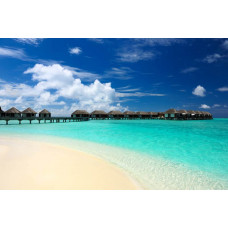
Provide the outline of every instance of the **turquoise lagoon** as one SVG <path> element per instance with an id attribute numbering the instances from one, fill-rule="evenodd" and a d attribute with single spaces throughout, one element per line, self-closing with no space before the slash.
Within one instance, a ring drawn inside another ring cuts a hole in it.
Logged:
<path id="1" fill-rule="evenodd" d="M 123 169 L 139 183 L 144 187 L 148 189 L 228 189 L 228 119 L 223 119 L 188 121 L 148 120 L 92 120 L 84 122 L 54 123 L 39 124 L 34 122 L 33 124 L 24 123 L 20 125 L 16 122 L 10 122 L 8 126 L 2 121 L 0 121 L 0 136 L 21 137 L 44 141 L 59 144 L 90 153 L 105 159 Z"/>

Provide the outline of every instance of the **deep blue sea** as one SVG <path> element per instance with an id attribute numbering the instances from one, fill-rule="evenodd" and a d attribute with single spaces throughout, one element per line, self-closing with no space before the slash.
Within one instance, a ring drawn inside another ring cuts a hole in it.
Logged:
<path id="1" fill-rule="evenodd" d="M 39 124 L 34 122 L 33 124 L 25 123 L 20 125 L 16 122 L 10 122 L 6 126 L 4 121 L 0 121 L 0 135 L 31 137 L 41 136 L 46 138 L 63 139 L 74 141 L 83 142 L 90 144 L 88 151 L 106 158 L 133 174 L 135 173 L 136 178 L 150 188 L 157 188 L 153 183 L 158 182 L 159 178 L 163 178 L 162 188 L 175 189 L 215 189 L 219 188 L 223 189 L 227 189 L 228 184 L 228 119 L 222 119 L 187 121 L 151 120 L 92 120 L 84 122 L 54 123 Z M 179 184 L 177 183 L 187 180 L 185 184 L 181 183 L 179 187 L 175 187 L 172 183 Z M 179 169 L 179 174 L 175 176 L 169 173 L 174 171 Z M 153 159 L 157 159 L 159 165 L 156 167 Z M 207 183 L 203 183 L 205 175 Z M 96 151 L 96 145 L 101 146 Z M 77 149 L 77 142 L 74 147 Z M 113 150 L 107 148 L 115 148 Z M 102 154 L 105 150 L 109 150 Z M 194 184 L 199 186 L 194 187 Z"/>

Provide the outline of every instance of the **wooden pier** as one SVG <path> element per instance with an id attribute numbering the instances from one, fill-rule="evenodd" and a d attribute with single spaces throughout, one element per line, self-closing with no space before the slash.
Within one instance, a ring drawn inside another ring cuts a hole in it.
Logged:
<path id="1" fill-rule="evenodd" d="M 16 120 L 20 125 L 22 122 L 23 121 L 29 121 L 30 124 L 32 124 L 32 121 L 38 121 L 39 124 L 43 122 L 44 123 L 58 123 L 63 122 L 61 123 L 70 122 L 74 122 L 87 121 L 90 119 L 86 117 L 47 117 L 49 118 L 34 117 L 30 118 L 26 117 L 0 117 L 0 122 L 1 120 L 6 122 L 6 125 L 8 125 L 9 121 Z"/>

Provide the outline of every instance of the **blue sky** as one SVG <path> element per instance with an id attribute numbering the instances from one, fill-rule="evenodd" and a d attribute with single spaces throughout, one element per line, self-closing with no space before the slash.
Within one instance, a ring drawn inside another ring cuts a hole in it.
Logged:
<path id="1" fill-rule="evenodd" d="M 228 39 L 0 39 L 0 105 L 5 110 L 13 106 L 17 107 L 22 110 L 29 106 L 38 111 L 45 107 L 57 115 L 67 115 L 77 109 L 85 109 L 89 111 L 100 109 L 107 111 L 113 110 L 154 111 L 164 111 L 170 108 L 193 110 L 205 110 L 211 112 L 216 117 L 228 117 Z"/>

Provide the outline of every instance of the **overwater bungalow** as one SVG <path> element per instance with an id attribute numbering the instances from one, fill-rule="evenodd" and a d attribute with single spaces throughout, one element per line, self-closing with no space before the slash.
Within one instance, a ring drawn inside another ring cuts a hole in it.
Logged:
<path id="1" fill-rule="evenodd" d="M 5 113 L 1 108 L 0 106 L 0 118 L 3 117 L 5 117 Z"/>
<path id="2" fill-rule="evenodd" d="M 196 115 L 195 111 L 191 110 L 189 110 L 187 111 L 188 115 L 187 113 L 188 119 L 193 120 L 197 119 L 196 118 L 195 115 Z"/>
<path id="3" fill-rule="evenodd" d="M 22 117 L 27 118 L 35 118 L 37 113 L 38 112 L 36 112 L 32 109 L 30 107 L 28 108 L 23 111 L 22 112 Z"/>
<path id="4" fill-rule="evenodd" d="M 167 120 L 171 119 L 169 120 L 176 119 L 178 118 L 178 113 L 176 109 L 170 109 L 166 111 L 165 114 L 165 119 L 169 119 Z"/>
<path id="5" fill-rule="evenodd" d="M 138 117 L 138 118 L 143 119 L 147 119 L 151 116 L 150 115 L 148 112 L 140 111 L 138 112 L 136 112 L 136 113 Z"/>
<path id="6" fill-rule="evenodd" d="M 205 113 L 205 119 L 212 119 L 212 117 L 211 113 L 207 112 L 203 112 Z"/>
<path id="7" fill-rule="evenodd" d="M 199 119 L 201 120 L 205 119 L 205 115 L 203 111 L 198 111 L 199 113 Z"/>
<path id="8" fill-rule="evenodd" d="M 39 117 L 42 118 L 50 118 L 51 117 L 51 113 L 49 111 L 45 109 L 44 109 L 40 112 L 39 113 Z"/>
<path id="9" fill-rule="evenodd" d="M 108 113 L 108 117 L 111 119 L 123 119 L 124 118 L 124 114 L 122 112 L 118 111 L 111 111 Z"/>
<path id="10" fill-rule="evenodd" d="M 93 111 L 90 115 L 90 117 L 93 119 L 104 119 L 108 118 L 108 117 L 107 113 L 102 110 L 97 110 Z"/>
<path id="11" fill-rule="evenodd" d="M 149 116 L 150 120 L 151 118 L 152 120 L 153 112 L 147 112 Z"/>
<path id="12" fill-rule="evenodd" d="M 158 117 L 158 113 L 154 112 L 148 112 L 149 118 L 152 119 L 157 118 Z M 157 113 L 157 117 L 156 115 Z"/>
<path id="13" fill-rule="evenodd" d="M 179 110 L 178 113 L 178 119 L 185 120 L 187 119 L 187 116 L 188 112 L 187 111 L 183 109 L 184 110 Z"/>
<path id="14" fill-rule="evenodd" d="M 80 117 L 80 118 L 85 117 L 89 118 L 90 114 L 85 110 L 78 110 L 74 111 L 71 115 L 71 117 L 75 118 Z"/>
<path id="15" fill-rule="evenodd" d="M 11 108 L 5 112 L 5 116 L 7 117 L 14 118 L 20 118 L 21 116 L 21 112 L 17 109 L 14 107 Z"/>
<path id="16" fill-rule="evenodd" d="M 129 119 L 133 119 L 137 118 L 137 114 L 135 112 L 131 111 L 126 111 L 122 114 L 124 114 L 124 118 Z"/>
<path id="17" fill-rule="evenodd" d="M 165 117 L 165 112 L 158 112 L 158 119 L 164 119 Z"/>
<path id="18" fill-rule="evenodd" d="M 199 111 L 194 111 L 195 113 L 195 119 L 199 120 L 201 116 L 201 112 Z"/>

